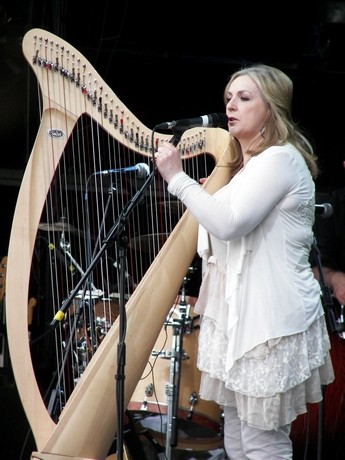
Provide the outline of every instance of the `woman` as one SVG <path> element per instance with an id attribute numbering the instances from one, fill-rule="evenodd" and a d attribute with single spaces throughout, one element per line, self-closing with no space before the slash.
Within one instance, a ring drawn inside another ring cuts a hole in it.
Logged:
<path id="1" fill-rule="evenodd" d="M 169 191 L 183 202 L 199 222 L 198 254 L 203 258 L 202 282 L 195 311 L 202 315 L 197 364 L 202 373 L 200 388 L 200 397 L 215 401 L 224 407 L 224 445 L 230 460 L 259 460 L 292 459 L 292 449 L 290 434 L 291 422 L 300 414 L 306 412 L 306 402 L 319 402 L 322 398 L 322 386 L 333 381 L 334 376 L 329 354 L 330 344 L 320 297 L 320 288 L 309 265 L 308 258 L 313 238 L 312 229 L 314 218 L 314 181 L 318 172 L 317 162 L 310 144 L 291 118 L 292 82 L 288 76 L 276 68 L 260 64 L 242 69 L 232 75 L 225 89 L 226 113 L 228 117 L 229 140 L 233 155 L 232 169 L 234 173 L 229 183 L 212 196 L 202 189 L 201 185 L 184 173 L 177 149 L 168 142 L 158 149 L 156 161 L 160 173 L 167 182 Z"/>

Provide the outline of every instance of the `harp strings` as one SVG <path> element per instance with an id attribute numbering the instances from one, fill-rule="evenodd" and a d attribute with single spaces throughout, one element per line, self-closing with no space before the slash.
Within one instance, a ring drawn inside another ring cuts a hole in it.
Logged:
<path id="1" fill-rule="evenodd" d="M 76 123 L 57 165 L 54 165 L 55 173 L 50 185 L 39 226 L 38 234 L 46 234 L 50 248 L 48 264 L 51 284 L 46 286 L 40 309 L 49 307 L 47 320 L 53 317 L 75 286 L 100 249 L 109 232 L 133 194 L 142 186 L 143 180 L 132 173 L 104 174 L 99 172 L 127 167 L 144 161 L 151 168 L 150 158 L 141 155 L 118 142 L 96 121 L 89 116 L 81 116 Z M 55 351 L 47 350 L 56 357 L 57 377 L 48 407 L 54 408 L 53 419 L 58 416 L 97 348 L 118 315 L 119 289 L 118 242 L 115 238 L 74 300 L 61 329 L 55 334 Z M 125 268 L 126 278 L 126 298 L 130 297 L 161 248 L 184 211 L 183 205 L 175 200 L 168 192 L 162 178 L 157 176 L 130 217 L 126 229 L 128 241 L 127 264 Z M 189 155 L 189 151 L 183 150 L 186 171 L 195 177 L 205 177 L 207 168 L 206 157 Z M 51 401 L 52 396 L 59 402 Z"/>

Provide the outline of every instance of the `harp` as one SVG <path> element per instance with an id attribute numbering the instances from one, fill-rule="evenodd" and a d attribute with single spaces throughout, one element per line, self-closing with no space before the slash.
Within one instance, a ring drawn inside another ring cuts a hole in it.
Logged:
<path id="1" fill-rule="evenodd" d="M 117 431 L 114 377 L 116 373 L 116 348 L 119 338 L 119 322 L 112 309 L 116 303 L 118 238 L 109 247 L 59 325 L 52 333 L 49 327 L 50 322 L 89 265 L 111 226 L 142 181 L 138 175 L 117 174 L 115 179 L 107 172 L 112 169 L 120 170 L 140 162 L 151 166 L 152 153 L 162 141 L 171 139 L 167 135 L 155 133 L 142 124 L 115 95 L 90 64 L 77 50 L 60 38 L 44 30 L 32 29 L 23 38 L 23 52 L 37 78 L 41 113 L 38 133 L 22 181 L 14 214 L 9 244 L 6 285 L 7 330 L 12 366 L 20 398 L 35 439 L 37 452 L 32 453 L 32 459 L 105 459 Z M 156 176 L 148 192 L 128 220 L 126 238 L 129 242 L 126 270 L 126 322 L 126 353 L 125 406 L 129 402 L 166 317 L 196 252 L 197 221 L 169 196 L 161 178 Z M 184 132 L 178 145 L 187 171 L 195 177 L 208 177 L 205 187 L 212 193 L 230 179 L 228 133 L 220 128 L 192 128 Z M 28 299 L 35 299 L 32 321 L 28 326 Z M 42 376 L 39 369 L 46 359 L 49 363 Z M 95 313 L 95 304 L 110 314 Z M 53 370 L 50 365 L 53 358 L 57 363 Z"/>

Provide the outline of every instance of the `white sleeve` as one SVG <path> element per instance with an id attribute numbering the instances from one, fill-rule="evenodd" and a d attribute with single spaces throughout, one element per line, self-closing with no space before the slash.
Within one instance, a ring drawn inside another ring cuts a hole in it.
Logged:
<path id="1" fill-rule="evenodd" d="M 211 195 L 196 182 L 183 172 L 178 173 L 173 177 L 168 186 L 168 191 L 180 199 L 204 228 L 216 237 L 224 241 L 236 239 L 245 235 L 255 228 L 268 214 L 293 188 L 300 180 L 301 168 L 300 164 L 290 150 L 283 147 L 270 149 L 251 159 L 240 174 L 244 176 L 232 180 L 238 180 L 236 193 L 232 193 L 232 183 L 225 187 L 223 192 Z M 305 174 L 306 166 L 303 170 Z"/>

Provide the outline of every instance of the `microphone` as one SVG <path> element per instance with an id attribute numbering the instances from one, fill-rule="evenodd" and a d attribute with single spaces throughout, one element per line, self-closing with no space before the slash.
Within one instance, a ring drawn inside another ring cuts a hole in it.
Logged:
<path id="1" fill-rule="evenodd" d="M 224 113 L 214 113 L 202 116 L 194 118 L 178 120 L 163 123 L 156 125 L 155 129 L 159 129 L 168 130 L 175 129 L 184 130 L 195 127 L 226 127 L 228 123 L 228 116 Z"/>
<path id="2" fill-rule="evenodd" d="M 147 177 L 148 176 L 150 171 L 148 165 L 144 163 L 135 164 L 137 165 L 122 168 L 99 171 L 95 172 L 96 175 L 101 175 L 99 174 L 106 175 L 116 173 L 136 172 L 137 179 L 138 178 L 143 179 Z"/>
<path id="3" fill-rule="evenodd" d="M 333 213 L 333 208 L 331 204 L 329 203 L 325 203 L 321 204 L 315 204 L 315 213 L 319 215 L 324 218 L 329 218 Z"/>

